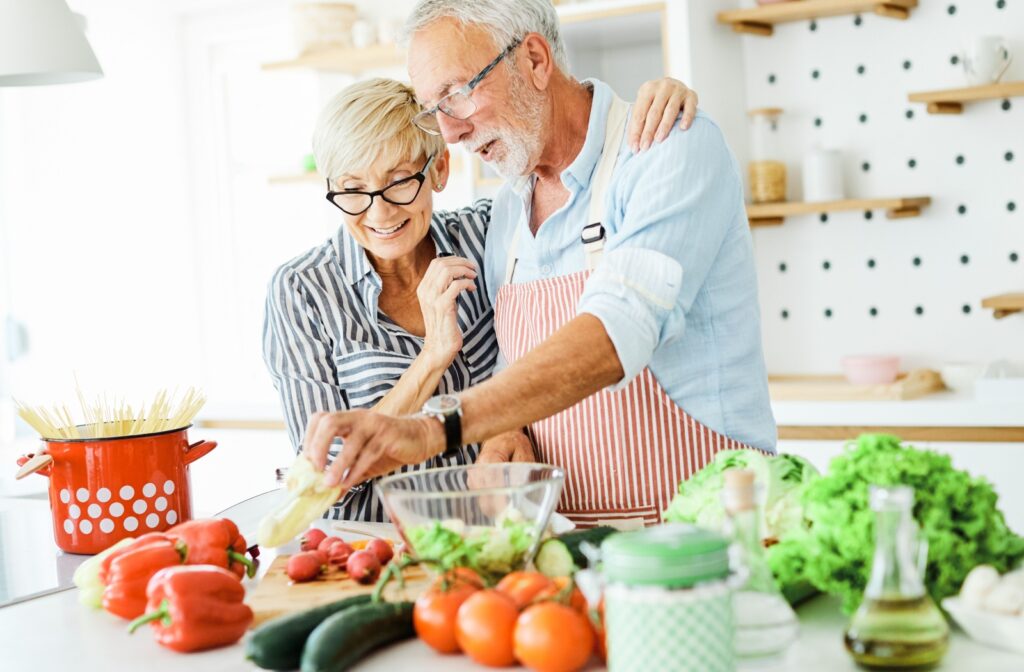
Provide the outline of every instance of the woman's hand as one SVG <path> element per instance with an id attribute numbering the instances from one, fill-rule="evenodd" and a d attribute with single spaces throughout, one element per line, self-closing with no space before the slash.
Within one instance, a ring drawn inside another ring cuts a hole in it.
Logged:
<path id="1" fill-rule="evenodd" d="M 682 118 L 679 125 L 684 130 L 689 128 L 697 112 L 698 100 L 697 94 L 680 81 L 670 78 L 664 78 L 645 82 L 638 91 L 627 131 L 629 145 L 634 152 L 646 151 L 654 142 L 660 142 L 667 138 L 680 112 L 682 112 Z"/>
<path id="2" fill-rule="evenodd" d="M 464 290 L 475 291 L 478 271 L 474 263 L 466 258 L 452 256 L 434 258 L 416 290 L 424 321 L 425 329 L 424 350 L 434 366 L 442 370 L 447 369 L 463 346 L 463 335 L 458 324 L 457 296 Z"/>

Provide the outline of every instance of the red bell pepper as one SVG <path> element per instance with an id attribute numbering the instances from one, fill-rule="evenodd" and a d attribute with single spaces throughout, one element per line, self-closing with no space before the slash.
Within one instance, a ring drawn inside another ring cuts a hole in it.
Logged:
<path id="1" fill-rule="evenodd" d="M 145 611 L 147 583 L 159 571 L 164 568 L 182 564 L 184 560 L 184 550 L 178 542 L 168 539 L 157 539 L 140 546 L 133 545 L 126 548 L 126 552 L 116 556 L 110 564 L 102 601 L 105 610 L 122 618 L 131 619 L 138 617 Z"/>
<path id="2" fill-rule="evenodd" d="M 105 557 L 101 564 L 99 574 L 99 580 L 105 587 L 109 582 L 110 567 L 113 561 L 123 555 L 134 550 L 155 544 L 169 541 L 173 543 L 174 539 L 163 533 L 154 532 L 142 535 L 134 540 L 133 543 L 124 546 Z"/>
<path id="3" fill-rule="evenodd" d="M 143 624 L 149 623 L 159 644 L 179 652 L 190 652 L 230 645 L 238 641 L 245 633 L 254 618 L 251 608 L 242 602 L 246 591 L 235 574 L 219 567 L 206 565 L 170 567 L 159 571 L 148 584 L 146 614 L 132 621 L 128 632 L 133 632 Z"/>
<path id="4" fill-rule="evenodd" d="M 247 548 L 245 539 L 240 533 L 235 523 L 228 519 L 203 519 L 184 522 L 169 529 L 166 534 L 183 542 L 186 547 L 186 556 L 185 563 L 189 565 L 213 565 L 227 569 L 233 572 L 240 578 L 247 573 L 250 578 L 255 575 L 256 567 L 255 563 L 245 556 Z"/>

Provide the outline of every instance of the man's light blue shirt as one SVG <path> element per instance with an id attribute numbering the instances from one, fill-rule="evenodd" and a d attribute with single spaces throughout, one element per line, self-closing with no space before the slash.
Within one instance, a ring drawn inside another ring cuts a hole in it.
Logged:
<path id="1" fill-rule="evenodd" d="M 626 376 L 613 390 L 626 385 L 647 366 L 674 402 L 698 421 L 722 435 L 757 448 L 775 450 L 777 432 L 770 404 L 761 340 L 755 265 L 739 170 L 718 126 L 701 111 L 687 132 L 676 127 L 667 139 L 641 154 L 634 154 L 623 140 L 605 205 L 606 243 L 602 262 L 588 280 L 577 310 L 600 319 L 614 345 Z M 580 234 L 588 218 L 592 178 L 602 153 L 612 90 L 601 81 L 593 81 L 593 101 L 586 140 L 580 154 L 560 176 L 570 199 L 541 225 L 535 238 L 530 231 L 527 215 L 532 197 L 532 178 L 522 178 L 502 187 L 494 201 L 485 254 L 485 277 L 492 304 L 503 281 L 515 227 L 521 228 L 514 284 L 576 273 L 586 269 Z"/>

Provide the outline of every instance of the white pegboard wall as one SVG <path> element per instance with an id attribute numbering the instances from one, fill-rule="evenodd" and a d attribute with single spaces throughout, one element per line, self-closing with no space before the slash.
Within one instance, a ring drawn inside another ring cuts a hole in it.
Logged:
<path id="1" fill-rule="evenodd" d="M 911 92 L 968 86 L 956 55 L 971 36 L 1006 35 L 1016 59 L 1003 81 L 1024 80 L 1024 0 L 923 0 L 907 22 L 872 15 L 836 17 L 776 26 L 774 38 L 744 36 L 747 100 L 750 108 L 776 106 L 785 109 L 779 128 L 782 155 L 789 172 L 789 200 L 801 200 L 801 165 L 804 154 L 816 145 L 842 151 L 847 197 L 932 196 L 933 202 L 918 219 L 887 220 L 884 211 L 836 213 L 789 218 L 782 227 L 754 229 L 766 356 L 770 372 L 834 372 L 844 354 L 891 353 L 903 356 L 907 367 L 957 361 L 1024 360 L 1024 315 L 997 321 L 980 304 L 982 297 L 1024 289 L 1024 98 L 968 104 L 963 115 L 928 115 L 924 106 L 906 101 Z"/>

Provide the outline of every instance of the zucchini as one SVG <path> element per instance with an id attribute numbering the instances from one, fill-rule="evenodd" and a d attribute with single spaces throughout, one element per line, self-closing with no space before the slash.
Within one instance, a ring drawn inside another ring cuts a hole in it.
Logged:
<path id="1" fill-rule="evenodd" d="M 581 544 L 588 543 L 598 547 L 605 538 L 618 531 L 610 526 L 601 526 L 589 529 L 569 532 L 547 540 L 542 543 L 535 560 L 535 565 L 539 571 L 549 577 L 568 576 L 588 565 L 588 560 L 581 550 Z"/>
<path id="2" fill-rule="evenodd" d="M 389 603 L 385 602 L 372 602 L 343 610 L 327 618 L 310 635 L 303 650 L 301 661 L 301 672 L 339 672 L 350 669 L 369 653 L 382 646 L 414 636 L 412 602 Z"/>
<path id="3" fill-rule="evenodd" d="M 372 598 L 368 594 L 351 597 L 307 610 L 279 617 L 269 621 L 256 629 L 246 644 L 245 657 L 261 668 L 271 670 L 296 670 L 300 665 L 304 646 L 308 637 L 324 620 L 340 611 L 369 603 Z"/>

